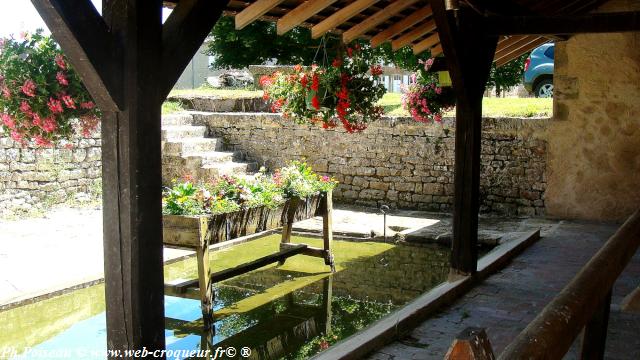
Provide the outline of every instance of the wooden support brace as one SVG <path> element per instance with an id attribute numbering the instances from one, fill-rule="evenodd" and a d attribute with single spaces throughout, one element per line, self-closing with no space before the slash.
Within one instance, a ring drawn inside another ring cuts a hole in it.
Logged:
<path id="1" fill-rule="evenodd" d="M 494 360 L 495 358 L 490 342 L 484 329 L 471 327 L 466 329 L 457 335 L 454 341 L 447 352 L 444 358 L 446 360 Z"/>
<path id="2" fill-rule="evenodd" d="M 323 220 L 323 242 L 325 254 L 325 264 L 330 266 L 332 272 L 335 272 L 335 267 L 334 260 L 332 252 L 333 234 L 333 227 L 332 223 L 333 215 L 333 209 L 332 192 L 328 192 L 322 196 L 321 201 L 321 208 Z"/>
<path id="3" fill-rule="evenodd" d="M 584 360 L 599 360 L 604 359 L 605 349 L 610 311 L 612 291 L 610 290 L 598 307 L 595 314 L 589 321 L 585 327 L 582 340 L 581 354 L 580 358 Z"/>

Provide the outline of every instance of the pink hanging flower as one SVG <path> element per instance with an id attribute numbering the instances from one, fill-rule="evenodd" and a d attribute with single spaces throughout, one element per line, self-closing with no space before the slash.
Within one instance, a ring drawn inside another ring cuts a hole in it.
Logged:
<path id="1" fill-rule="evenodd" d="M 45 132 L 50 133 L 54 131 L 57 127 L 57 124 L 54 118 L 52 117 L 48 117 L 44 119 L 44 124 L 43 122 L 42 128 Z"/>
<path id="2" fill-rule="evenodd" d="M 64 110 L 60 101 L 56 99 L 52 98 L 50 98 L 48 103 L 47 104 L 51 112 L 55 114 L 60 113 L 62 113 Z"/>
<path id="3" fill-rule="evenodd" d="M 40 117 L 39 115 L 34 113 L 32 116 L 33 116 L 32 124 L 35 126 L 41 127 L 42 126 L 42 122 Z"/>
<path id="4" fill-rule="evenodd" d="M 81 108 L 84 109 L 90 110 L 94 108 L 95 106 L 95 104 L 91 101 L 87 101 L 89 102 L 82 102 L 80 105 Z"/>
<path id="5" fill-rule="evenodd" d="M 69 84 L 69 83 L 66 77 L 63 72 L 57 72 L 56 77 L 57 80 L 60 85 L 64 86 L 68 86 Z"/>
<path id="6" fill-rule="evenodd" d="M 81 132 L 84 137 L 90 137 L 91 135 L 96 129 L 98 125 L 99 121 L 98 117 L 97 117 L 93 115 L 88 115 L 90 116 L 84 116 L 80 118 Z"/>
<path id="7" fill-rule="evenodd" d="M 32 116 L 32 110 L 28 102 L 23 100 L 21 103 L 20 108 L 21 111 L 28 116 Z"/>
<path id="8" fill-rule="evenodd" d="M 34 97 L 35 96 L 36 84 L 31 79 L 27 79 L 24 83 L 21 88 L 22 92 L 26 95 L 30 97 Z"/>
<path id="9" fill-rule="evenodd" d="M 11 97 L 11 93 L 9 89 L 6 85 L 3 85 L 1 88 L 2 95 L 7 99 L 10 99 Z"/>
<path id="10" fill-rule="evenodd" d="M 75 103 L 71 96 L 67 95 L 63 95 L 61 98 L 67 108 L 72 109 L 76 109 Z"/>
<path id="11" fill-rule="evenodd" d="M 0 117 L 1 117 L 3 124 L 10 129 L 15 129 L 15 122 L 11 116 L 5 113 L 3 113 Z"/>
<path id="12" fill-rule="evenodd" d="M 10 135 L 13 140 L 17 142 L 23 142 L 23 136 L 19 132 L 14 130 L 13 132 L 12 130 Z"/>
<path id="13" fill-rule="evenodd" d="M 55 56 L 55 62 L 60 69 L 65 70 L 67 69 L 67 66 L 63 56 L 59 54 Z"/>
<path id="14" fill-rule="evenodd" d="M 51 141 L 42 137 L 43 136 L 37 135 L 34 138 L 34 140 L 37 146 L 46 147 L 50 147 L 53 145 Z"/>

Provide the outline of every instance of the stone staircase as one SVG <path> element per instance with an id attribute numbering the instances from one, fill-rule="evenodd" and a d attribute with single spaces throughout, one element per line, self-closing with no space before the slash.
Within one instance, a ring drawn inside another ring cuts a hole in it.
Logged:
<path id="1" fill-rule="evenodd" d="M 193 178 L 195 182 L 207 180 L 224 175 L 251 176 L 257 169 L 257 164 L 253 163 L 243 162 L 242 154 L 233 152 L 223 151 L 223 139 L 207 137 L 208 133 L 207 127 L 195 125 L 193 116 L 188 113 L 162 115 L 162 176 L 163 184 L 168 185 L 174 179 L 180 179 L 187 175 Z"/>

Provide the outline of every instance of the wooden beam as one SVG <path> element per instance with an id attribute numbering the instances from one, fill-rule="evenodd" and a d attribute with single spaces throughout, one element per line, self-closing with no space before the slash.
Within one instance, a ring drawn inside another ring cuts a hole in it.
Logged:
<path id="1" fill-rule="evenodd" d="M 525 37 L 521 36 L 513 36 L 509 38 L 499 42 L 496 51 L 496 53 L 502 50 L 508 46 L 510 46 L 517 42 L 522 40 Z"/>
<path id="2" fill-rule="evenodd" d="M 437 26 L 443 51 L 449 65 L 449 69 L 456 97 L 455 163 L 454 190 L 453 235 L 451 258 L 451 273 L 455 276 L 476 273 L 478 256 L 477 243 L 480 182 L 481 127 L 482 117 L 482 99 L 498 40 L 497 36 L 488 35 L 483 26 L 482 18 L 470 9 L 463 7 L 455 13 L 447 11 L 443 0 L 430 0 Z"/>
<path id="3" fill-rule="evenodd" d="M 544 38 L 540 38 L 535 41 L 521 48 L 517 51 L 512 53 L 509 55 L 502 57 L 498 60 L 495 61 L 497 67 L 502 66 L 519 57 L 527 52 L 532 50 L 541 45 L 550 41 Z"/>
<path id="4" fill-rule="evenodd" d="M 626 32 L 635 31 L 640 31 L 640 12 L 636 11 L 623 12 L 598 13 L 582 15 L 525 16 L 491 16 L 486 18 L 486 22 L 488 30 L 491 34 L 510 35 L 544 35 L 590 33 Z"/>
<path id="5" fill-rule="evenodd" d="M 423 36 L 432 32 L 436 29 L 436 23 L 434 19 L 428 21 L 419 25 L 413 30 L 407 33 L 392 41 L 392 48 L 394 51 L 399 49 L 412 43 Z"/>
<path id="6" fill-rule="evenodd" d="M 391 17 L 396 15 L 411 5 L 417 2 L 419 0 L 399 0 L 392 3 L 369 17 L 363 21 L 352 27 L 343 33 L 343 42 L 348 43 L 364 34 L 373 28 Z"/>
<path id="7" fill-rule="evenodd" d="M 545 38 L 534 38 L 534 39 L 508 52 L 502 52 L 495 55 L 494 61 L 498 64 L 502 65 L 509 61 L 510 61 L 535 48 L 545 43 L 549 42 L 549 40 Z"/>
<path id="8" fill-rule="evenodd" d="M 151 352 L 165 348 L 164 320 L 164 306 L 161 184 L 160 89 L 162 22 L 162 5 L 161 1 L 105 0 L 103 4 L 103 16 L 111 31 L 123 44 L 124 62 L 114 75 L 124 78 L 123 91 L 124 111 L 103 111 L 102 132 L 103 222 L 106 304 L 107 348 L 111 350 L 141 350 L 145 348 Z"/>
<path id="9" fill-rule="evenodd" d="M 434 34 L 423 40 L 414 45 L 413 46 L 413 51 L 416 55 L 421 53 L 429 49 L 440 42 L 438 33 L 434 33 Z"/>
<path id="10" fill-rule="evenodd" d="M 431 49 L 431 57 L 433 58 L 443 53 L 443 49 L 441 44 L 439 44 L 437 45 Z"/>
<path id="11" fill-rule="evenodd" d="M 277 21 L 277 34 L 282 35 L 297 26 L 326 8 L 336 2 L 338 0 L 308 0 L 291 10 Z"/>
<path id="12" fill-rule="evenodd" d="M 494 60 L 498 60 L 513 53 L 526 46 L 536 41 L 538 38 L 531 36 L 526 36 L 528 37 L 523 37 L 517 41 L 501 49 L 495 53 Z"/>
<path id="13" fill-rule="evenodd" d="M 236 30 L 240 30 L 253 22 L 283 2 L 285 0 L 257 0 L 250 5 L 245 8 L 235 16 L 235 26 Z"/>
<path id="14" fill-rule="evenodd" d="M 380 32 L 376 35 L 372 37 L 371 44 L 373 47 L 377 47 L 386 41 L 392 38 L 409 28 L 420 22 L 433 14 L 430 6 L 426 6 L 408 16 L 402 20 L 398 22 L 386 29 Z"/>
<path id="15" fill-rule="evenodd" d="M 312 27 L 311 31 L 313 39 L 319 38 L 327 32 L 335 28 L 379 1 L 380 0 L 356 0 L 350 4 L 335 13 L 316 25 Z"/>
<path id="16" fill-rule="evenodd" d="M 34 6 L 47 25 L 56 40 L 64 50 L 69 60 L 82 79 L 85 85 L 100 109 L 104 111 L 116 111 L 122 104 L 122 79 L 112 70 L 122 65 L 122 48 L 115 40 L 101 16 L 89 0 L 31 0 Z"/>
<path id="17" fill-rule="evenodd" d="M 164 80 L 161 86 L 160 100 L 165 99 L 182 73 L 202 44 L 221 15 L 229 0 L 212 1 L 208 0 L 181 0 L 166 21 L 163 27 L 162 38 L 162 76 Z"/>

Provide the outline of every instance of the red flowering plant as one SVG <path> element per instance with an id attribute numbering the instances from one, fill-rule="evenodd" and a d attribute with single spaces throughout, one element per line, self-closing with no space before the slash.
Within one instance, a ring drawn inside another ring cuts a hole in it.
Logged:
<path id="1" fill-rule="evenodd" d="M 70 140 L 77 134 L 87 137 L 98 127 L 100 114 L 78 75 L 70 66 L 62 51 L 51 37 L 42 35 L 42 30 L 32 34 L 22 33 L 20 39 L 6 38 L 0 39 L 0 126 L 14 140 L 24 145 L 32 140 L 36 145 L 46 147 Z"/>
<path id="2" fill-rule="evenodd" d="M 407 86 L 403 87 L 402 103 L 404 108 L 409 111 L 414 120 L 425 123 L 438 122 L 442 121 L 443 112 L 450 111 L 455 105 L 455 98 L 450 88 L 440 86 L 434 73 L 427 72 L 433 63 L 433 58 L 422 62 L 424 66 L 411 76 L 411 83 Z"/>
<path id="3" fill-rule="evenodd" d="M 310 123 L 321 123 L 322 127 L 326 129 L 336 127 L 340 122 L 347 132 L 352 133 L 364 130 L 369 122 L 379 119 L 383 114 L 383 108 L 375 104 L 382 98 L 386 90 L 383 84 L 376 81 L 377 77 L 383 73 L 380 65 L 371 65 L 373 57 L 359 46 L 347 49 L 344 55 L 334 59 L 331 66 L 321 67 L 313 65 L 307 70 L 300 65 L 296 65 L 293 72 L 288 74 L 277 72 L 269 76 L 262 76 L 260 83 L 264 90 L 264 100 L 272 100 L 272 112 L 282 111 L 283 116 L 301 124 Z"/>

